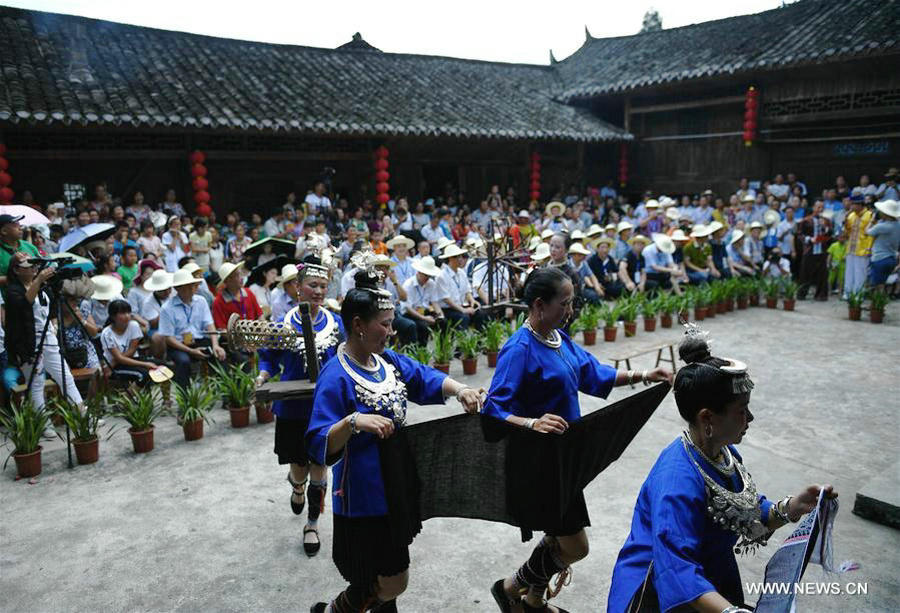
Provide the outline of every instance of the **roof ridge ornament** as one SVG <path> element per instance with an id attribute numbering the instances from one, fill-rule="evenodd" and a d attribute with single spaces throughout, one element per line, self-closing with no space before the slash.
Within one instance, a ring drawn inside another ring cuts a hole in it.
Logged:
<path id="1" fill-rule="evenodd" d="M 594 40 L 594 38 L 591 34 L 588 28 L 587 24 L 585 24 L 585 38 L 586 42 L 590 42 L 590 41 Z"/>
<path id="2" fill-rule="evenodd" d="M 558 63 L 558 61 L 555 57 L 551 47 L 549 51 L 550 64 L 553 65 L 557 63 Z"/>

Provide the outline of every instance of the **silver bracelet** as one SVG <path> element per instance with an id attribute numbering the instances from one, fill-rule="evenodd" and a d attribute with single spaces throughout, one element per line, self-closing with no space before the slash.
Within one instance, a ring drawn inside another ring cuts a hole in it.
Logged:
<path id="1" fill-rule="evenodd" d="M 635 370 L 628 370 L 626 374 L 628 383 L 633 390 L 634 388 L 634 381 L 633 383 L 634 375 Z"/>
<path id="2" fill-rule="evenodd" d="M 732 605 L 723 610 L 722 613 L 752 613 L 747 609 L 743 608 L 736 605 Z"/>
<path id="3" fill-rule="evenodd" d="M 648 376 L 648 372 L 649 371 L 645 370 L 642 373 L 641 378 L 643 385 L 646 386 L 650 385 L 650 382 L 647 377 Z"/>
<path id="4" fill-rule="evenodd" d="M 356 424 L 357 418 L 360 413 L 357 411 L 350 415 L 349 426 L 350 424 L 352 434 L 356 434 L 361 433 Z"/>
<path id="5" fill-rule="evenodd" d="M 534 424 L 536 423 L 537 419 L 535 418 L 531 418 L 527 420 L 525 424 L 525 428 L 528 429 L 533 430 L 534 428 Z"/>

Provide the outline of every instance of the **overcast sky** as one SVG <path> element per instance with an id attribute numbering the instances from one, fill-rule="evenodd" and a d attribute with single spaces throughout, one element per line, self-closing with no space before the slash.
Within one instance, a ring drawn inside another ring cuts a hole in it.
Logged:
<path id="1" fill-rule="evenodd" d="M 325 0 L 253 0 L 249 2 L 231 2 L 219 0 L 0 0 L 5 5 L 230 38 L 331 48 L 348 41 L 357 30 L 371 44 L 384 51 L 440 55 L 487 60 L 547 64 L 551 48 L 558 60 L 570 55 L 583 43 L 585 24 L 594 37 L 630 35 L 639 31 L 644 13 L 653 6 L 661 14 L 664 29 L 780 7 L 782 0 L 614 0 L 530 2 L 490 0 L 455 0 L 446 3 L 433 0 L 377 0 L 355 1 Z"/>

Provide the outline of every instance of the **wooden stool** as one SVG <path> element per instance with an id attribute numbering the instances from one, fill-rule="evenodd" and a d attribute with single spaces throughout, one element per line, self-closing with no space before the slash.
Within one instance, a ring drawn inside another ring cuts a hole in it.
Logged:
<path id="1" fill-rule="evenodd" d="M 672 364 L 673 373 L 677 372 L 677 364 L 674 355 L 674 342 L 667 342 L 661 344 L 635 350 L 626 354 L 623 354 L 617 357 L 610 357 L 609 359 L 614 362 L 614 367 L 618 370 L 619 363 L 624 362 L 627 369 L 631 370 L 631 359 L 655 351 L 657 352 L 656 362 L 654 367 L 657 367 L 664 362 Z M 667 349 L 668 357 L 663 356 Z"/>

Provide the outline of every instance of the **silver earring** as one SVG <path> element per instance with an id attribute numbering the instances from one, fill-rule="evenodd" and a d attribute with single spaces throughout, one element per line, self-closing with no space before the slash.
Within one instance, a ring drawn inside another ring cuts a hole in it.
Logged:
<path id="1" fill-rule="evenodd" d="M 707 424 L 705 430 L 706 437 L 709 438 L 712 436 L 712 428 L 710 424 Z"/>

